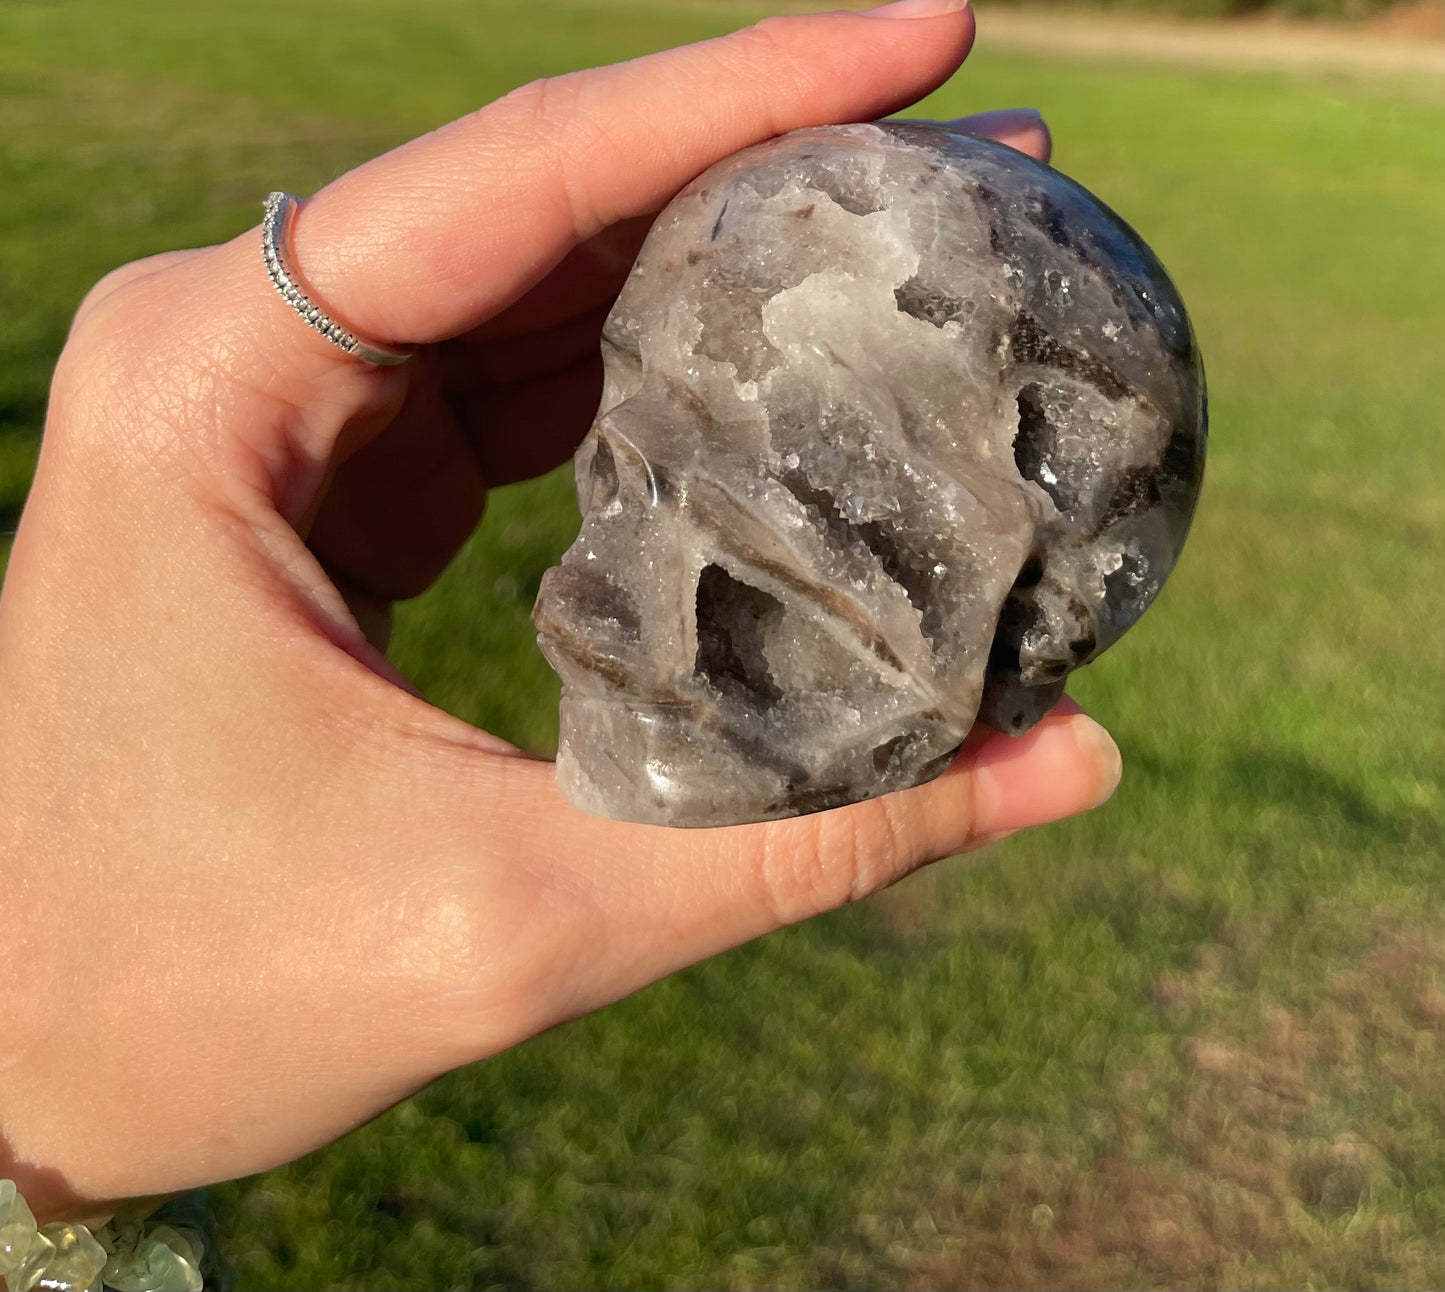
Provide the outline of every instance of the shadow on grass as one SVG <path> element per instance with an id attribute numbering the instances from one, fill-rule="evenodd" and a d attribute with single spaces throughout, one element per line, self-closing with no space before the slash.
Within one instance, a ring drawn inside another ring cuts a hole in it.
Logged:
<path id="1" fill-rule="evenodd" d="M 1313 820 L 1333 820 L 1370 835 L 1374 841 L 1395 845 L 1420 844 L 1432 838 L 1439 841 L 1443 824 L 1437 815 L 1421 808 L 1383 809 L 1365 798 L 1354 785 L 1291 751 L 1255 749 L 1239 754 L 1227 763 L 1223 774 L 1231 794 L 1245 804 L 1279 806 Z"/>

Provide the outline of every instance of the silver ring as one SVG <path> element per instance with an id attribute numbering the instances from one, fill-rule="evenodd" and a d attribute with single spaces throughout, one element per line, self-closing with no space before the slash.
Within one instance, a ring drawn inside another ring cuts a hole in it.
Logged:
<path id="1" fill-rule="evenodd" d="M 300 198 L 277 190 L 266 199 L 262 233 L 262 250 L 267 272 L 273 284 L 300 318 L 321 335 L 347 353 L 373 365 L 397 365 L 412 357 L 412 351 L 399 349 L 363 339 L 331 317 L 313 301 L 295 264 L 291 251 L 291 232 L 294 216 L 301 204 Z"/>

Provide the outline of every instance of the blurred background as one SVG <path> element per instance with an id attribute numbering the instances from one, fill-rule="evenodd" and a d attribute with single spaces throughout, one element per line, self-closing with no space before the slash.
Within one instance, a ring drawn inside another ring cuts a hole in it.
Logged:
<path id="1" fill-rule="evenodd" d="M 292 1167 L 215 1191 L 226 1246 L 244 1288 L 823 1287 L 1437 1287 L 1445 1283 L 1445 721 L 1445 7 L 1378 10 L 1372 0 L 1314 0 L 1236 14 L 1234 0 L 1178 0 L 1175 9 L 1016 9 L 981 0 L 977 53 L 920 115 L 1035 104 L 1054 125 L 1057 163 L 1116 207 L 1157 248 L 1191 306 L 1211 379 L 1213 434 L 1205 495 L 1183 563 L 1150 617 L 1073 687 L 1119 738 L 1127 775 L 1101 812 L 926 871 L 871 901 L 747 947 L 435 1085 L 356 1134 Z M 173 0 L 2 0 L 0 16 L 0 533 L 15 528 L 33 467 L 50 371 L 79 297 L 106 269 L 149 252 L 225 239 L 255 223 L 268 189 L 309 192 L 352 164 L 537 77 L 709 36 L 761 17 L 762 7 L 723 0 L 268 0 L 209 7 Z M 392 656 L 436 703 L 540 752 L 555 741 L 556 683 L 535 650 L 526 618 L 541 574 L 576 532 L 567 472 L 497 492 L 478 536 L 435 590 L 403 609 Z"/>

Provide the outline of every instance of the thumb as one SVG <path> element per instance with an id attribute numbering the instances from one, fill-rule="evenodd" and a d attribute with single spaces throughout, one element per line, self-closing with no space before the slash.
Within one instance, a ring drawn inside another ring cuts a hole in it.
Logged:
<path id="1" fill-rule="evenodd" d="M 438 860 L 451 874 L 473 876 L 474 931 L 487 953 L 477 955 L 477 1000 L 486 1012 L 484 1032 L 469 1039 L 482 1053 L 500 1049 L 547 1027 L 625 996 L 676 970 L 789 924 L 870 895 L 933 860 L 978 846 L 1002 835 L 1086 811 L 1109 798 L 1122 772 L 1118 750 L 1105 730 L 1066 699 L 1023 738 L 977 728 L 951 767 L 930 784 L 825 812 L 748 826 L 691 830 L 629 824 L 589 816 L 561 800 L 550 765 L 520 759 L 490 760 L 482 783 L 491 790 L 490 802 L 466 790 L 465 778 L 449 778 L 459 849 Z M 524 891 L 531 935 L 508 943 L 515 963 L 499 963 L 489 918 L 497 912 L 497 883 L 511 892 L 505 904 Z M 505 879 L 495 871 L 496 857 L 504 857 Z M 497 1000 L 509 1002 L 504 1017 L 494 1011 Z M 426 801 L 440 809 L 435 788 Z"/>

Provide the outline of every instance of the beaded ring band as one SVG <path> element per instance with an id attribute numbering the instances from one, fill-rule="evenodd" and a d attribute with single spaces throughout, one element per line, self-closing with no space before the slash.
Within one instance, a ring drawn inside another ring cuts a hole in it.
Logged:
<path id="1" fill-rule="evenodd" d="M 316 304 L 295 264 L 291 251 L 291 231 L 294 217 L 301 204 L 300 199 L 291 194 L 275 190 L 266 199 L 262 231 L 262 253 L 268 274 L 276 289 L 301 319 L 321 335 L 348 354 L 374 365 L 397 365 L 411 357 L 411 352 L 364 339 L 337 321 Z"/>

